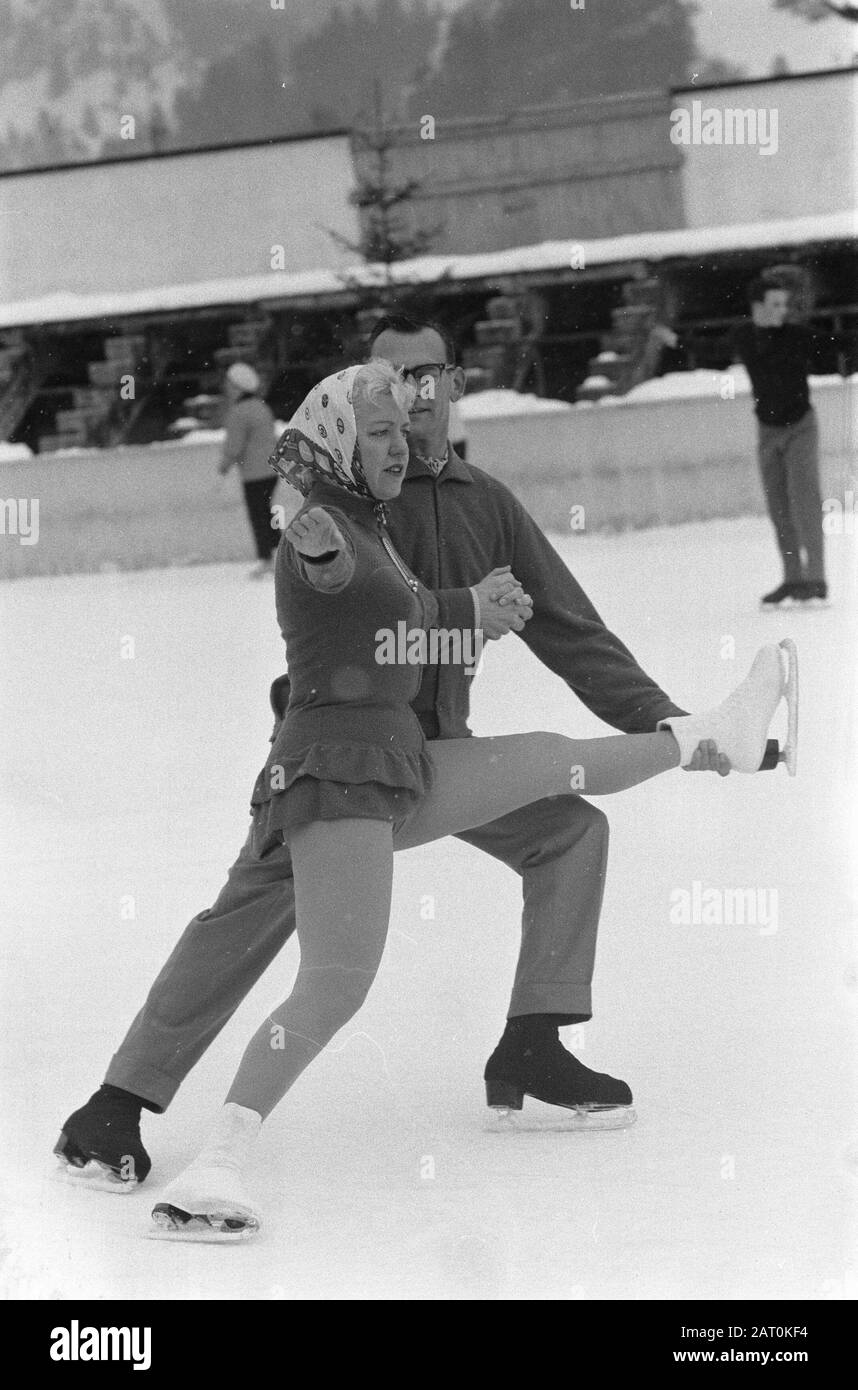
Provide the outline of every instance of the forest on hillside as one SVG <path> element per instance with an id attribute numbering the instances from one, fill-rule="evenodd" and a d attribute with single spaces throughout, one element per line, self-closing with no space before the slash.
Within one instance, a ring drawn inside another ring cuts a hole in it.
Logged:
<path id="1" fill-rule="evenodd" d="M 602 0 L 579 9 L 559 0 L 464 0 L 456 9 L 437 0 L 366 0 L 359 4 L 258 0 L 63 0 L 0 0 L 0 29 L 7 38 L 0 53 L 0 167 L 12 168 L 267 138 L 350 126 L 372 110 L 374 83 L 379 82 L 386 115 L 393 120 L 499 114 L 523 107 L 685 82 L 696 55 L 690 6 L 683 0 Z M 120 120 L 134 116 L 134 137 L 120 138 Z"/>

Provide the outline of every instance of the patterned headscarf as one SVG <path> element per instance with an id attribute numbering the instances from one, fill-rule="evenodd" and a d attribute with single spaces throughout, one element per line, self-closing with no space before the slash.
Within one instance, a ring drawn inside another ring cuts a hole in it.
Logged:
<path id="1" fill-rule="evenodd" d="M 352 366 L 324 379 L 313 387 L 290 421 L 269 461 L 270 467 L 306 497 L 315 481 L 320 478 L 361 496 L 374 499 L 366 481 L 361 464 L 353 399 L 355 379 L 362 367 Z"/>

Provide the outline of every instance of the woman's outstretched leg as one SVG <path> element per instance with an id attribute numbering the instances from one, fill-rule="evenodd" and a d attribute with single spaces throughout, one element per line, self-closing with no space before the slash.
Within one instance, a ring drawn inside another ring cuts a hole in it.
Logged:
<path id="1" fill-rule="evenodd" d="M 475 739 L 434 741 L 428 749 L 436 771 L 435 785 L 395 838 L 395 849 L 403 849 L 482 825 L 541 798 L 571 791 L 590 796 L 610 794 L 638 784 L 679 765 L 688 766 L 699 741 L 713 739 L 738 771 L 751 772 L 761 767 L 769 725 L 786 688 L 782 653 L 776 645 L 761 647 L 745 680 L 716 708 L 698 716 L 677 716 L 664 721 L 671 731 L 580 740 L 553 733 L 537 733 Z"/>
<path id="2" fill-rule="evenodd" d="M 590 796 L 622 791 L 679 765 L 680 755 L 677 740 L 668 732 L 579 740 L 547 732 L 492 737 L 434 741 L 428 747 L 435 774 L 434 785 L 411 818 L 395 836 L 394 847 L 399 850 L 482 825 L 541 798 L 573 792 Z"/>
<path id="3" fill-rule="evenodd" d="M 290 839 L 295 888 L 296 927 L 301 953 L 300 967 L 290 996 L 273 1012 L 249 1042 L 226 1100 L 256 1111 L 265 1119 L 304 1069 L 361 1007 L 377 973 L 386 941 L 390 912 L 393 858 L 391 825 L 381 821 L 353 819 L 313 823 L 302 827 Z"/>

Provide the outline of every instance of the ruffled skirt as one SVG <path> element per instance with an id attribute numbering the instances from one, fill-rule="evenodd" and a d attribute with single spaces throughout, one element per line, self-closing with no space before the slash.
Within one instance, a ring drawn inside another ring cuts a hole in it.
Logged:
<path id="1" fill-rule="evenodd" d="M 404 709 L 331 709 L 288 712 L 274 740 L 266 765 L 256 781 L 251 800 L 253 851 L 259 858 L 288 839 L 295 828 L 310 821 L 361 818 L 389 821 L 396 830 L 410 817 L 431 785 L 432 765 L 425 748 L 425 740 L 417 718 L 408 706 Z"/>

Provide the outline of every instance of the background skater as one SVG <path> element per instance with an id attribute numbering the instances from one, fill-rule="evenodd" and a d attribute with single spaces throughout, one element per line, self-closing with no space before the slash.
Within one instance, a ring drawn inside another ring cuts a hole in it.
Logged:
<path id="1" fill-rule="evenodd" d="M 751 322 L 736 329 L 733 340 L 735 360 L 743 362 L 751 379 L 758 430 L 758 460 L 766 499 L 784 569 L 784 581 L 761 599 L 762 606 L 772 608 L 794 604 L 816 606 L 827 601 L 824 561 L 823 517 L 819 475 L 819 422 L 810 400 L 808 378 L 815 337 L 805 325 L 787 321 L 790 310 L 790 290 L 770 271 L 757 278 L 750 287 Z"/>
<path id="2" fill-rule="evenodd" d="M 226 374 L 225 391 L 228 403 L 225 421 L 226 432 L 219 472 L 223 476 L 234 466 L 238 466 L 241 475 L 244 498 L 259 561 L 251 572 L 251 576 L 259 578 L 273 571 L 273 559 L 280 536 L 279 529 L 272 527 L 271 501 L 277 482 L 268 464 L 274 439 L 274 415 L 260 395 L 260 379 L 255 370 L 246 363 L 240 362 L 231 365 Z"/>

